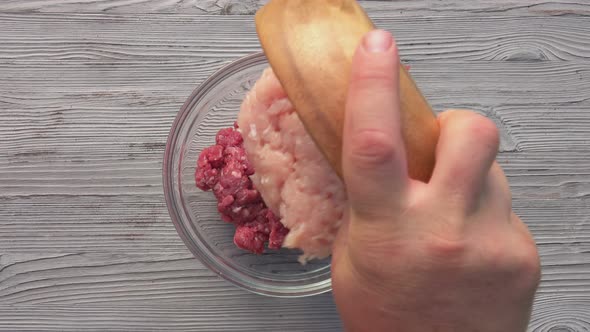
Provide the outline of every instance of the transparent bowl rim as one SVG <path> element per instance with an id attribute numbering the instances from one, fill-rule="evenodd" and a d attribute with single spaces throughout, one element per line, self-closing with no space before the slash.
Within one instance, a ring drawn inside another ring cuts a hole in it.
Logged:
<path id="1" fill-rule="evenodd" d="M 330 278 L 309 284 L 292 286 L 263 284 L 234 277 L 230 267 L 228 274 L 221 265 L 216 261 L 214 256 L 202 249 L 204 245 L 198 237 L 192 237 L 187 229 L 176 203 L 175 192 L 177 188 L 174 183 L 174 165 L 175 147 L 179 138 L 179 133 L 194 105 L 200 99 L 213 87 L 229 73 L 234 73 L 244 66 L 249 64 L 258 62 L 266 59 L 264 52 L 258 52 L 237 59 L 221 67 L 194 89 L 190 95 L 181 107 L 175 118 L 168 135 L 163 160 L 162 174 L 164 194 L 167 207 L 171 220 L 178 234 L 192 254 L 214 273 L 238 287 L 255 294 L 273 297 L 290 298 L 305 297 L 323 294 L 332 291 Z M 246 277 L 241 271 L 234 274 L 241 274 Z"/>

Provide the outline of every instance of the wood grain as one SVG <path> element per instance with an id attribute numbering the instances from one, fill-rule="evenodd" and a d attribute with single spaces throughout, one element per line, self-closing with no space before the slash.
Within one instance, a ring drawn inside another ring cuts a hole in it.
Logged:
<path id="1" fill-rule="evenodd" d="M 222 17 L 218 16 L 171 15 L 105 14 L 13 14 L 0 12 L 0 28 L 3 32 L 0 56 L 7 63 L 26 63 L 37 69 L 41 68 L 49 70 L 70 61 L 85 61 L 95 69 L 103 69 L 107 73 L 141 65 L 158 65 L 162 60 L 172 71 L 206 69 L 206 61 L 213 64 L 261 50 L 251 16 Z M 537 62 L 546 62 L 554 60 L 586 60 L 590 58 L 590 30 L 586 17 L 570 16 L 550 17 L 491 16 L 479 17 L 474 23 L 458 16 L 418 17 L 409 20 L 391 14 L 379 16 L 372 15 L 377 26 L 392 31 L 396 37 L 403 60 L 410 62 L 439 60 L 474 61 Z M 176 78 L 174 74 L 158 79 L 167 81 Z M 79 76 L 83 77 L 78 68 L 72 68 Z"/>
<path id="2" fill-rule="evenodd" d="M 249 14 L 265 1 L 46 0 L 0 1 L 0 220 L 0 331 L 214 331 L 340 331 L 338 317 L 329 294 L 309 299 L 285 300 L 258 297 L 239 290 L 216 276 L 190 255 L 171 224 L 163 199 L 161 180 L 162 157 L 169 128 L 181 105 L 194 88 L 221 66 L 241 56 L 260 51 L 251 16 L 194 15 L 199 14 Z M 414 77 L 435 109 L 471 108 L 495 120 L 502 132 L 500 161 L 512 185 L 515 210 L 532 230 L 542 255 L 543 278 L 529 331 L 549 332 L 590 331 L 590 72 L 590 46 L 589 3 L 582 1 L 402 1 L 363 1 L 378 25 L 395 33 L 405 62 L 411 64 Z"/>
<path id="3" fill-rule="evenodd" d="M 226 331 L 275 331 L 279 328 L 291 331 L 317 331 L 336 330 L 340 326 L 330 294 L 320 296 L 311 301 L 307 299 L 280 299 L 255 296 L 230 286 L 196 261 L 190 254 L 167 254 L 149 253 L 145 254 L 65 253 L 58 254 L 40 253 L 12 253 L 0 255 L 0 330 L 43 331 L 118 330 L 139 330 L 210 331 L 214 329 Z"/>
<path id="4" fill-rule="evenodd" d="M 4 305 L 27 306 L 33 305 L 80 306 L 147 306 L 172 305 L 194 305 L 202 302 L 213 301 L 211 305 L 230 306 L 244 300 L 251 300 L 253 304 L 262 305 L 276 303 L 306 303 L 305 300 L 272 299 L 261 297 L 253 297 L 237 288 L 231 287 L 223 280 L 217 277 L 187 253 L 178 254 L 142 253 L 132 254 L 116 253 L 35 253 L 14 252 L 3 254 L 0 279 L 0 302 Z M 544 284 L 538 296 L 546 296 L 554 294 L 574 294 L 580 296 L 590 296 L 590 280 L 584 277 L 590 272 L 590 266 L 586 263 L 590 253 L 577 251 L 575 256 L 568 258 L 572 251 L 553 252 L 545 250 L 545 246 L 541 245 L 544 267 Z M 329 296 L 322 296 L 322 298 L 328 302 Z"/>
<path id="5" fill-rule="evenodd" d="M 5 0 L 0 3 L 0 12 L 54 12 L 77 13 L 171 13 L 227 15 L 250 15 L 255 13 L 257 9 L 268 2 L 267 0 L 114 0 Z M 590 14 L 590 4 L 583 0 L 568 1 L 512 0 L 484 0 L 474 1 L 452 0 L 444 1 L 422 0 L 401 0 L 391 1 L 359 0 L 360 4 L 368 11 L 375 14 L 380 14 L 406 16 L 413 16 L 451 14 L 487 15 L 491 13 L 512 14 L 521 16 L 526 15 L 545 16 L 576 15 L 586 16 Z"/>
<path id="6" fill-rule="evenodd" d="M 281 305 L 272 300 L 259 304 L 255 302 L 251 305 L 205 306 L 190 305 L 186 306 L 136 307 L 122 307 L 118 308 L 100 307 L 20 306 L 16 307 L 0 306 L 0 317 L 7 316 L 0 323 L 0 330 L 5 331 L 62 331 L 186 331 L 197 331 L 208 332 L 213 330 L 243 332 L 256 331 L 273 332 L 279 329 L 296 332 L 313 332 L 340 331 L 340 323 L 333 318 L 333 305 L 305 307 L 306 304 L 285 303 Z M 252 320 L 252 316 L 261 318 Z M 296 313 L 284 314 L 291 311 Z"/>

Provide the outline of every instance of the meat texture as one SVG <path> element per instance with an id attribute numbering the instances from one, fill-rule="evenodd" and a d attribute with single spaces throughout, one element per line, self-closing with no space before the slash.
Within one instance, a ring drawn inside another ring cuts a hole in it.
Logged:
<path id="1" fill-rule="evenodd" d="M 257 172 L 250 177 L 268 207 L 280 218 L 280 222 L 290 230 L 283 244 L 286 248 L 297 248 L 303 251 L 300 261 L 304 263 L 311 259 L 329 257 L 337 231 L 342 223 L 346 204 L 346 197 L 342 182 L 332 169 L 307 132 L 273 71 L 269 68 L 265 70 L 260 78 L 243 102 L 238 119 L 238 123 L 244 140 L 243 145 L 249 161 Z"/>
<path id="2" fill-rule="evenodd" d="M 216 144 L 204 149 L 199 156 L 195 176 L 196 186 L 205 191 L 213 191 L 218 203 L 218 210 L 223 220 L 235 225 L 234 243 L 240 248 L 258 254 L 263 253 L 267 241 L 269 249 L 280 249 L 288 230 L 280 222 L 273 212 L 267 208 L 259 193 L 253 185 L 249 176 L 255 173 L 247 158 L 243 146 L 243 140 L 236 124 L 235 128 L 223 128 L 216 134 Z"/>

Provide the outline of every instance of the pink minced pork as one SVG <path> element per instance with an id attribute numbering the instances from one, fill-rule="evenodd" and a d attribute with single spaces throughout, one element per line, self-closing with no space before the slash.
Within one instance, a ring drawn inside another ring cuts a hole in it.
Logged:
<path id="1" fill-rule="evenodd" d="M 254 171 L 246 156 L 243 146 L 243 139 L 235 124 L 234 128 L 226 128 L 219 131 L 216 136 L 216 144 L 205 149 L 199 155 L 195 177 L 197 187 L 205 191 L 212 190 L 218 202 L 218 210 L 223 220 L 232 223 L 237 227 L 234 236 L 234 243 L 240 248 L 259 254 L 263 253 L 266 241 L 270 249 L 280 249 L 288 230 L 280 222 L 274 213 L 268 209 L 249 177 Z"/>
<path id="2" fill-rule="evenodd" d="M 337 232 L 342 223 L 347 200 L 342 182 L 332 169 L 305 129 L 272 69 L 267 68 L 243 102 L 238 119 L 238 124 L 244 140 L 243 144 L 249 161 L 256 171 L 250 177 L 268 207 L 279 217 L 282 224 L 290 230 L 282 246 L 289 248 L 296 248 L 304 251 L 299 262 L 304 263 L 309 260 L 325 258 L 331 254 L 331 248 Z"/>

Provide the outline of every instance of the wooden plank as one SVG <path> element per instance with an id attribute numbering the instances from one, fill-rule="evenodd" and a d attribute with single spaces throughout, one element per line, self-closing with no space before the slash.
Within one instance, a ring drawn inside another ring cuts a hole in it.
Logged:
<path id="1" fill-rule="evenodd" d="M 262 330 L 274 331 L 280 327 L 298 331 L 321 331 L 336 330 L 339 325 L 330 295 L 326 294 L 315 298 L 290 300 L 254 297 L 228 285 L 186 255 L 147 254 L 36 254 L 14 253 L 2 255 L 0 270 L 0 329 L 37 330 L 80 330 L 117 328 L 148 329 L 161 329 L 209 331 L 213 328 L 247 331 Z M 590 272 L 587 253 L 574 256 L 566 247 L 559 252 L 544 252 L 544 274 L 532 325 L 533 331 L 560 323 L 568 326 L 587 323 L 589 312 L 579 307 L 589 305 L 590 279 L 584 277 Z M 558 322 L 547 317 L 551 312 L 567 310 Z M 272 325 L 260 324 L 260 311 L 267 317 L 274 317 Z"/>
<path id="2" fill-rule="evenodd" d="M 206 62 L 213 65 L 220 61 L 232 59 L 261 50 L 251 16 L 226 17 L 185 15 L 87 14 L 8 14 L 0 12 L 0 29 L 3 46 L 0 50 L 0 58 L 4 64 L 27 63 L 33 69 L 47 66 L 47 70 L 74 60 L 85 60 L 96 69 L 111 70 L 121 70 L 123 65 L 136 66 L 138 62 L 156 65 L 161 61 L 173 70 L 195 70 L 196 65 Z M 557 60 L 587 60 L 590 56 L 590 29 L 587 18 L 574 16 L 540 17 L 486 16 L 469 21 L 462 17 L 417 17 L 410 20 L 398 17 L 393 13 L 385 13 L 375 18 L 375 23 L 381 28 L 392 31 L 396 35 L 404 61 L 434 61 L 432 60 L 538 62 Z M 161 79 L 174 78 L 173 71 L 169 76 Z"/>
<path id="3" fill-rule="evenodd" d="M 164 306 L 157 308 L 135 307 L 94 307 L 24 306 L 12 307 L 0 305 L 0 317 L 7 317 L 0 321 L 0 331 L 70 331 L 74 332 L 85 331 L 169 331 L 206 332 L 213 331 L 258 332 L 275 332 L 279 330 L 298 332 L 314 332 L 341 331 L 340 324 L 333 310 L 333 305 L 308 305 L 299 300 L 281 304 L 268 299 L 262 303 L 242 304 L 222 306 L 212 305 L 207 307 L 194 305 L 178 306 Z"/>
<path id="4" fill-rule="evenodd" d="M 0 200 L 0 252 L 6 253 L 15 251 L 40 252 L 67 252 L 152 253 L 187 253 L 188 251 L 177 234 L 171 222 L 165 205 L 161 186 L 157 195 L 135 195 L 127 194 L 102 196 L 98 195 L 75 195 L 75 189 L 71 195 L 33 195 Z"/>
<path id="5" fill-rule="evenodd" d="M 245 15 L 254 14 L 258 8 L 265 4 L 269 0 L 170 0 L 164 1 L 154 0 L 12 0 L 5 0 L 0 3 L 0 12 L 49 12 L 72 13 L 176 13 L 199 14 L 232 15 Z M 449 14 L 468 14 L 473 15 L 495 13 L 522 15 L 590 15 L 590 6 L 586 1 L 580 0 L 573 1 L 509 0 L 485 0 L 473 1 L 453 0 L 443 1 L 421 0 L 402 0 L 390 1 L 360 0 L 361 5 L 368 11 L 372 13 L 394 13 L 399 16 L 415 16 Z"/>
<path id="6" fill-rule="evenodd" d="M 590 331 L 590 302 L 588 297 L 578 296 L 574 293 L 565 295 L 550 295 L 538 296 L 528 331 L 533 332 L 571 332 L 569 331 L 581 332 Z"/>
<path id="7" fill-rule="evenodd" d="M 217 277 L 188 254 L 136 254 L 84 253 L 42 254 L 15 253 L 0 255 L 0 330 L 39 331 L 71 331 L 117 329 L 138 330 L 210 331 L 214 329 L 226 331 L 274 331 L 278 328 L 291 331 L 324 331 L 337 329 L 340 325 L 330 293 L 312 299 L 280 299 L 255 296 L 238 289 Z M 32 314 L 34 319 L 25 319 Z"/>
<path id="8" fill-rule="evenodd" d="M 252 305 L 269 307 L 275 305 L 298 304 L 305 303 L 305 299 L 293 300 L 254 296 L 237 288 L 215 275 L 187 253 L 171 254 L 151 253 L 42 253 L 14 252 L 3 254 L 0 266 L 0 302 L 4 305 L 24 306 L 39 305 L 98 307 L 128 307 L 191 306 L 196 309 L 208 303 L 217 306 L 243 305 L 249 300 Z M 544 270 L 542 284 L 538 295 L 567 294 L 590 297 L 590 279 L 583 277 L 590 273 L 590 251 L 572 251 L 573 247 L 565 246 L 555 250 L 547 250 L 542 246 Z M 310 302 L 324 307 L 332 302 L 328 294 L 315 297 Z"/>
<path id="9" fill-rule="evenodd" d="M 74 331 L 210 331 L 214 329 L 239 332 L 262 331 L 274 332 L 280 329 L 296 332 L 310 332 L 341 331 L 339 324 L 323 310 L 313 307 L 317 311 L 293 315 L 294 319 L 285 320 L 285 312 L 297 310 L 297 306 L 292 305 L 269 308 L 264 306 L 264 321 L 254 322 L 252 317 L 261 313 L 253 307 L 225 307 L 221 308 L 213 306 L 210 310 L 184 306 L 164 306 L 159 308 L 131 307 L 101 308 L 46 306 L 24 306 L 12 307 L 0 305 L 0 317 L 7 317 L 0 321 L 0 330 L 10 331 Z M 539 307 L 535 308 L 529 331 L 537 332 L 590 331 L 590 315 L 588 309 L 590 302 L 587 296 L 558 296 L 553 295 L 538 297 Z M 211 312 L 226 312 L 222 319 L 217 319 Z"/>
<path id="10" fill-rule="evenodd" d="M 245 304 L 250 300 L 253 306 L 270 307 L 274 305 L 300 304 L 306 301 L 262 297 L 253 295 L 237 288 L 215 275 L 188 254 L 172 254 L 144 253 L 140 254 L 88 253 L 63 253 L 59 254 L 39 253 L 12 253 L 3 255 L 0 276 L 0 300 L 3 305 L 28 306 L 28 305 L 87 306 L 99 307 L 104 306 L 138 306 L 157 307 L 161 305 L 186 305 L 204 309 L 207 302 L 213 306 L 228 306 Z M 315 302 L 321 306 L 326 306 L 331 303 L 330 295 L 322 295 L 315 298 Z"/>

